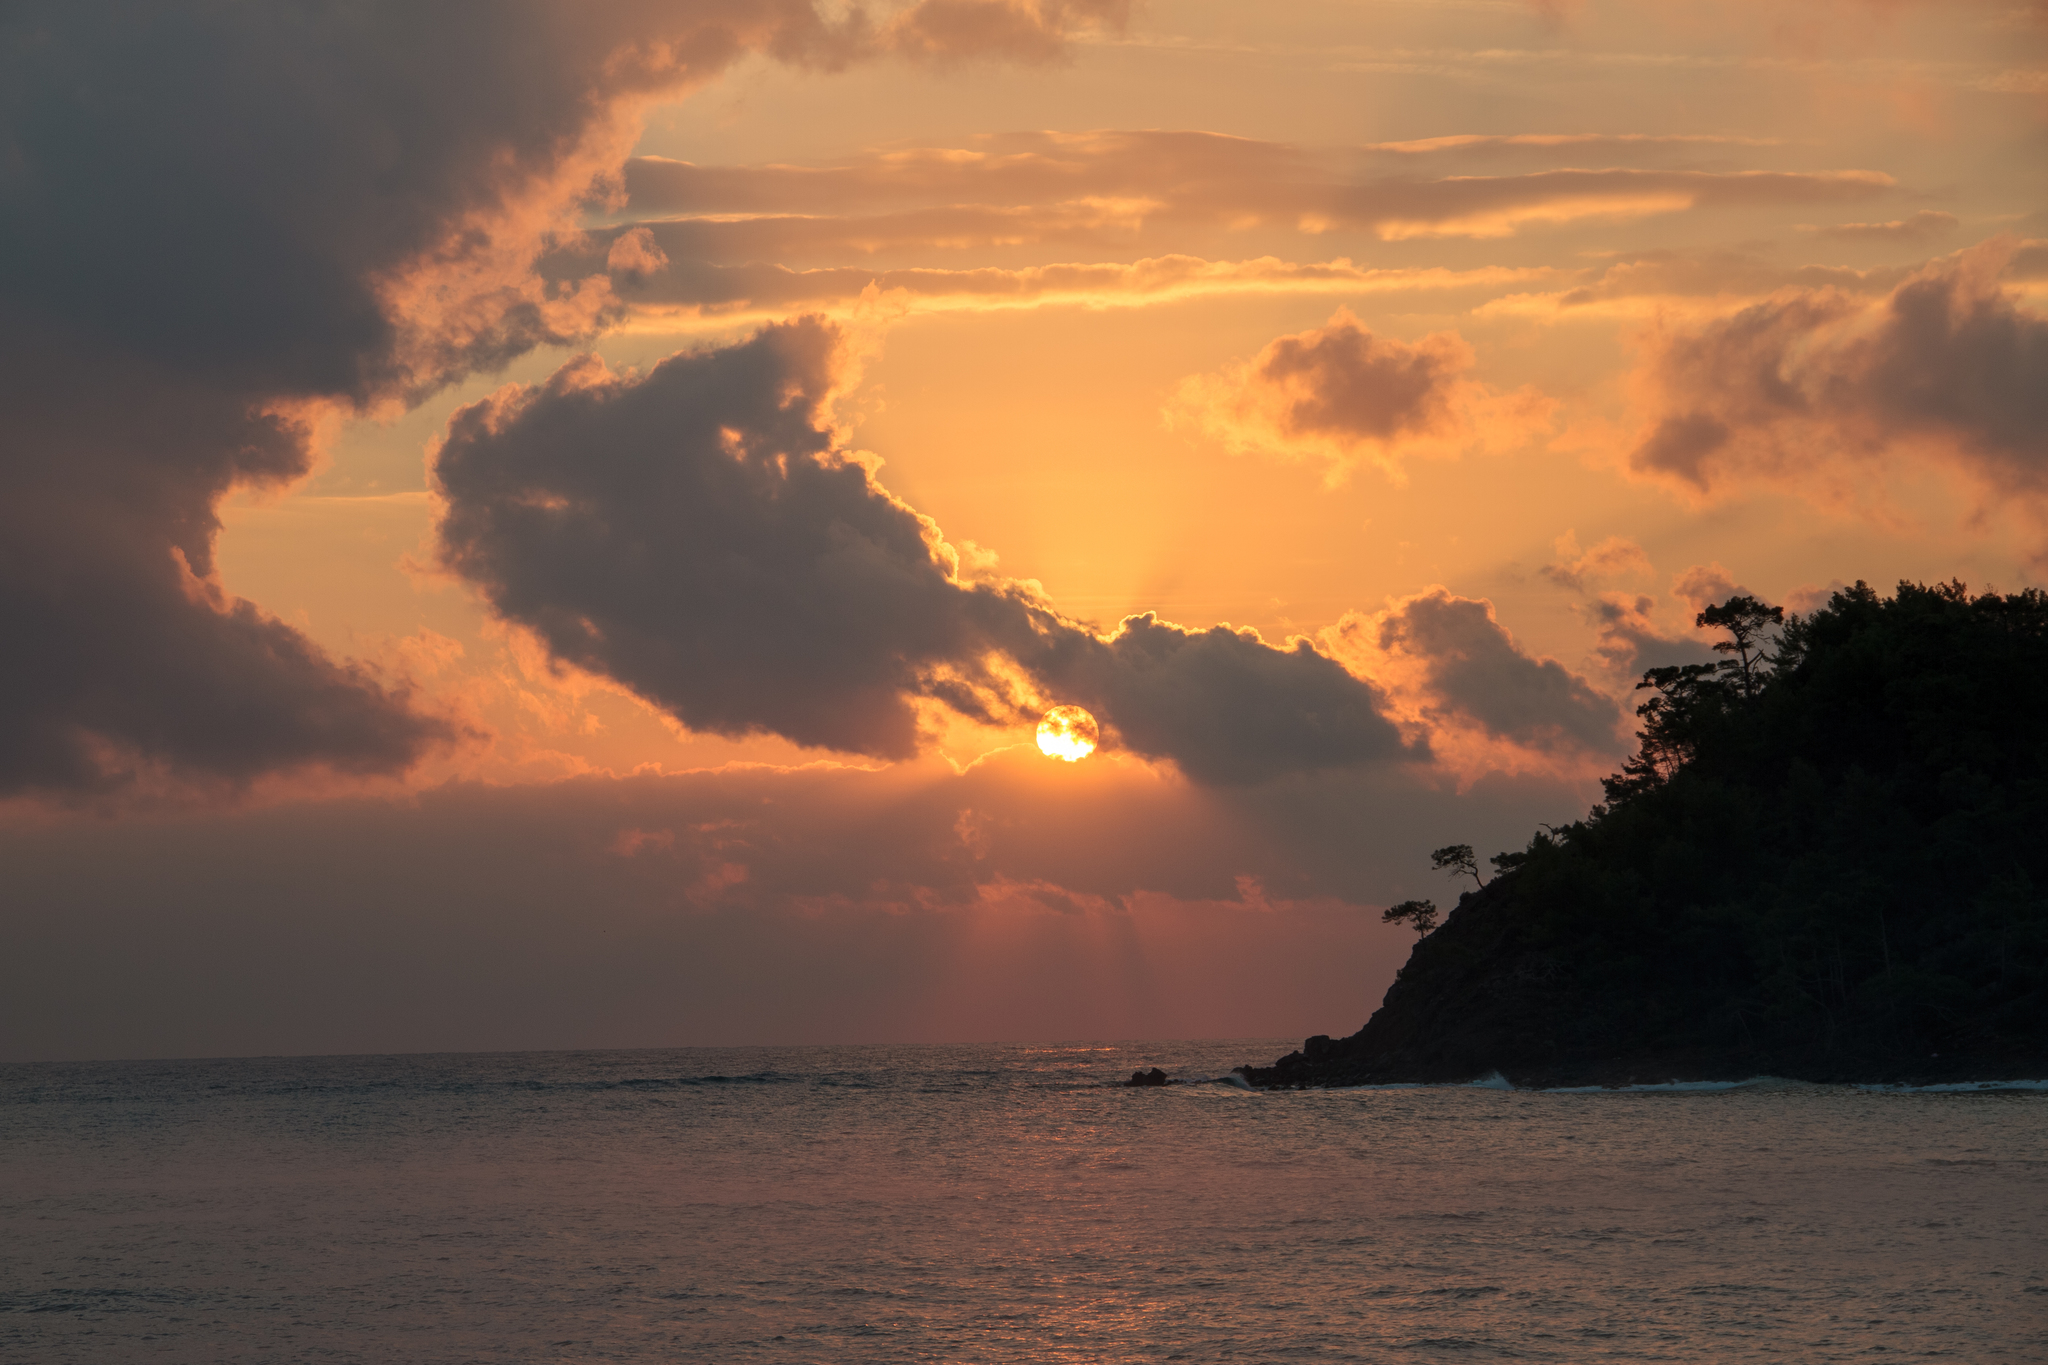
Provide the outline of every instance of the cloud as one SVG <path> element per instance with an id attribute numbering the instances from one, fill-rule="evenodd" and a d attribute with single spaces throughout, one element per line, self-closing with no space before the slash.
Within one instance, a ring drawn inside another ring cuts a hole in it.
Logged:
<path id="1" fill-rule="evenodd" d="M 829 165 L 707 165 L 656 157 L 636 157 L 624 165 L 625 216 L 797 214 L 832 217 L 909 207 L 1046 205 L 1095 199 L 1182 202 L 1202 213 L 1240 204 L 1251 188 L 1314 181 L 1318 162 L 1313 155 L 1288 144 L 1182 130 L 1005 133 L 978 137 L 961 146 L 906 147 L 874 152 Z"/>
<path id="2" fill-rule="evenodd" d="M 1531 779 L 1484 782 L 1463 794 L 1404 772 L 1342 773 L 1235 792 L 1193 787 L 1128 760 L 1060 766 L 1018 749 L 956 772 L 937 760 L 873 770 L 822 763 L 520 785 L 449 784 L 401 801 L 326 801 L 118 822 L 82 818 L 0 830 L 9 893 L 0 899 L 0 1060 L 1024 1038 L 1295 1035 L 1359 1025 L 1408 951 L 1409 938 L 1366 908 L 1444 890 L 1425 852 L 1455 839 L 1491 851 L 1520 844 L 1535 821 L 1571 819 L 1592 795 L 1577 786 Z"/>
<path id="3" fill-rule="evenodd" d="M 1648 336 L 1634 380 L 1643 410 L 1642 429 L 1628 460 L 1635 470 L 1709 495 L 1760 481 L 1795 487 L 1832 501 L 1852 501 L 1858 468 L 1886 456 L 1926 459 L 1963 471 L 1986 488 L 2036 501 L 2048 492 L 2048 319 L 2008 294 L 1999 277 L 2016 245 L 2009 240 L 1976 247 L 1927 265 L 1874 303 L 1836 290 L 1785 290 L 1729 316 L 1662 328 Z"/>
<path id="4" fill-rule="evenodd" d="M 538 346 L 583 338 L 621 315 L 608 274 L 545 279 L 532 267 L 629 151 L 644 103 L 706 81 L 748 51 L 823 68 L 890 51 L 931 59 L 1051 53 L 1064 32 L 1118 22 L 1118 4 L 924 2 L 874 29 L 857 13 L 834 23 L 800 0 L 644 0 L 583 10 L 520 2 L 485 9 L 295 5 L 149 8 L 85 3 L 8 5 L 0 25 L 0 394 L 11 428 L 0 458 L 0 616 L 19 666 L 0 690 L 0 792 L 102 793 L 147 781 L 227 788 L 300 767 L 364 774 L 402 769 L 459 732 L 358 667 L 334 662 L 290 627 L 225 594 L 211 575 L 216 503 L 230 488 L 286 486 L 311 469 L 320 432 L 345 415 L 387 410 Z M 614 263 L 627 276 L 658 270 L 661 252 L 642 236 Z"/>
<path id="5" fill-rule="evenodd" d="M 768 262 L 726 267 L 683 261 L 640 279 L 622 278 L 614 283 L 635 312 L 625 326 L 665 334 L 703 319 L 727 328 L 735 318 L 774 320 L 796 309 L 835 308 L 842 313 L 878 313 L 886 316 L 1064 306 L 1103 307 L 1153 306 L 1192 298 L 1234 295 L 1436 293 L 1548 280 L 1558 272 L 1545 268 L 1517 267 L 1382 269 L 1359 267 L 1346 258 L 1301 264 L 1268 257 L 1239 261 L 1214 261 L 1173 254 L 1126 263 L 1061 263 L 1035 267 L 970 269 L 839 267 L 799 269 Z"/>
<path id="6" fill-rule="evenodd" d="M 1624 682 L 1633 682 L 1649 669 L 1664 666 L 1714 662 L 1718 657 L 1698 637 L 1685 633 L 1669 633 L 1655 621 L 1656 598 L 1611 591 L 1597 594 L 1586 602 L 1583 611 L 1598 633 L 1594 653 L 1611 675 Z"/>
<path id="7" fill-rule="evenodd" d="M 1581 550 L 1575 532 L 1568 531 L 1554 543 L 1559 560 L 1537 571 L 1547 580 L 1580 596 L 1577 611 L 1595 629 L 1594 659 L 1612 681 L 1632 684 L 1645 670 L 1669 664 L 1713 661 L 1714 655 L 1683 625 L 1674 634 L 1656 621 L 1658 603 L 1654 596 L 1601 588 L 1600 584 L 1649 577 L 1656 571 L 1646 551 L 1634 540 L 1612 535 L 1587 550 Z M 1691 614 L 1740 590 L 1722 565 L 1694 565 L 1673 578 L 1672 596 L 1691 605 Z"/>
<path id="8" fill-rule="evenodd" d="M 1326 648 L 1354 670 L 1372 676 L 1388 688 L 1396 714 L 1426 734 L 1442 762 L 1468 776 L 1490 771 L 1605 771 L 1620 750 L 1618 704 L 1558 662 L 1527 654 L 1495 617 L 1490 601 L 1461 597 L 1437 586 L 1372 614 L 1348 613 L 1323 636 Z"/>
<path id="9" fill-rule="evenodd" d="M 1151 204 L 1142 200 L 1089 198 L 1041 204 L 1016 205 L 947 205 L 882 214 L 836 217 L 804 214 L 744 215 L 653 220 L 629 229 L 660 245 L 665 255 L 703 264 L 740 264 L 767 260 L 785 264 L 916 251 L 953 251 L 1057 242 L 1092 245 L 1124 245 L 1136 238 Z M 567 274 L 582 266 L 579 256 L 565 252 L 555 270 Z M 600 242 L 609 230 L 597 229 L 591 235 Z"/>
<path id="10" fill-rule="evenodd" d="M 1915 245 L 1923 245 L 1954 232 L 1959 227 L 1959 220 L 1950 213 L 1923 209 L 1904 219 L 1878 223 L 1854 223 L 1804 229 L 1831 240 L 1858 242 L 1892 242 Z"/>
<path id="11" fill-rule="evenodd" d="M 672 356 L 642 376 L 614 376 L 593 356 L 567 364 L 542 386 L 512 386 L 453 415 L 434 467 L 447 506 L 438 534 L 444 564 L 479 586 L 494 612 L 535 632 L 556 660 L 615 680 L 693 729 L 732 735 L 771 732 L 801 744 L 900 760 L 921 749 L 921 712 L 932 704 L 989 724 L 1016 724 L 1053 700 L 1087 705 L 1130 752 L 1173 761 L 1198 782 L 1252 783 L 1288 773 L 1423 758 L 1379 712 L 1379 694 L 1301 641 L 1284 650 L 1227 627 L 1193 632 L 1146 615 L 1129 618 L 1107 639 L 1063 617 L 1026 585 L 966 572 L 935 524 L 888 493 L 875 478 L 875 463 L 840 447 L 823 410 L 849 376 L 841 331 L 814 317 L 767 328 L 740 345 Z"/>
<path id="12" fill-rule="evenodd" d="M 120 792 L 237 791 L 271 772 L 300 769 L 360 777 L 406 768 L 433 746 L 460 738 L 460 726 L 415 709 L 407 689 L 388 685 L 360 666 L 338 663 L 286 624 L 223 592 L 212 576 L 213 500 L 231 484 L 274 484 L 305 470 L 308 427 L 288 412 L 251 410 L 254 398 L 183 385 L 154 363 L 113 353 L 94 356 L 11 332 L 0 338 L 0 382 L 11 428 L 0 450 L 0 626 L 11 661 L 0 684 L 0 797 L 38 792 L 67 799 L 101 799 Z"/>
<path id="13" fill-rule="evenodd" d="M 1104 708 L 1124 746 L 1148 757 L 1169 757 L 1196 781 L 1228 785 L 1253 784 L 1292 773 L 1426 760 L 1431 755 L 1425 739 L 1406 743 L 1384 712 L 1384 698 L 1377 685 L 1354 676 L 1302 638 L 1283 651 L 1263 642 L 1255 631 L 1220 626 L 1191 632 L 1147 613 L 1125 619 L 1105 644 L 1081 633 L 1056 642 L 1048 659 L 1026 662 L 1051 686 Z"/>
<path id="14" fill-rule="evenodd" d="M 1234 228 L 1270 222 L 1312 234 L 1344 229 L 1391 240 L 1421 237 L 1501 237 L 1532 226 L 1716 208 L 1849 203 L 1881 198 L 1897 188 L 1890 176 L 1866 170 L 1778 171 L 1566 166 L 1494 175 L 1416 176 L 1409 166 L 1445 154 L 1513 153 L 1559 159 L 1591 153 L 1624 154 L 1694 145 L 1684 139 L 1523 135 L 1321 149 L 1199 132 L 1099 130 L 1090 132 L 1013 134 L 976 139 L 967 146 L 895 149 L 824 166 L 711 166 L 658 158 L 638 158 L 626 164 L 623 216 L 634 219 L 683 214 L 717 250 L 721 225 L 765 216 L 767 232 L 798 234 L 811 250 L 874 250 L 879 243 L 960 245 L 1078 236 L 1109 226 L 1126 234 L 1146 221 Z M 1399 174 L 1360 175 L 1361 162 L 1401 162 Z"/>
<path id="15" fill-rule="evenodd" d="M 1121 31 L 1128 18 L 1132 0 L 924 0 L 894 17 L 883 30 L 883 47 L 899 55 L 941 64 L 991 57 L 1026 63 L 1050 62 L 1067 54 L 1072 38 L 1080 33 Z"/>
<path id="16" fill-rule="evenodd" d="M 1361 151 L 1407 159 L 1431 157 L 1494 157 L 1506 155 L 1553 158 L 1562 153 L 1577 155 L 1589 153 L 1613 160 L 1631 153 L 1699 150 L 1728 147 L 1758 148 L 1781 145 L 1780 139 L 1707 134 L 1577 134 L 1452 135 L 1403 141 L 1366 144 Z"/>
<path id="17" fill-rule="evenodd" d="M 1561 169 L 1514 176 L 1449 178 L 1433 182 L 1363 187 L 1352 194 L 1352 214 L 1370 221 L 1379 236 L 1390 241 L 1418 237 L 1504 237 L 1534 224 L 1560 224 L 1586 218 L 1628 219 L 1696 209 L 1858 201 L 1881 196 L 1896 186 L 1890 177 L 1874 172 L 1718 172 L 1620 169 Z"/>
<path id="18" fill-rule="evenodd" d="M 1540 567 L 1539 574 L 1560 586 L 1581 591 L 1592 581 L 1648 574 L 1653 570 L 1647 554 L 1639 544 L 1625 537 L 1610 536 L 1588 550 L 1580 550 L 1575 531 L 1568 531 L 1554 543 L 1560 562 Z"/>
<path id="19" fill-rule="evenodd" d="M 1373 335 L 1347 309 L 1340 308 L 1324 327 L 1275 339 L 1248 361 L 1183 382 L 1166 414 L 1170 425 L 1193 427 L 1233 449 L 1323 460 L 1336 479 L 1361 460 L 1368 460 L 1396 474 L 1404 455 L 1417 452 L 1444 452 L 1469 442 L 1510 443 L 1547 424 L 1552 405 L 1530 390 L 1506 397 L 1467 377 L 1474 363 L 1471 348 L 1454 333 L 1436 333 L 1411 343 Z"/>
<path id="20" fill-rule="evenodd" d="M 1556 321 L 1597 317 L 1666 317 L 1682 314 L 1707 315 L 1725 312 L 1731 299 L 1761 297 L 1785 289 L 1831 290 L 1873 298 L 1887 293 L 1913 273 L 1913 266 L 1885 267 L 1866 270 L 1812 264 L 1790 268 L 1747 252 L 1720 252 L 1696 255 L 1657 251 L 1615 257 L 1607 266 L 1583 272 L 1572 287 L 1551 292 L 1511 294 L 1486 302 L 1475 311 L 1482 317 L 1506 315 Z"/>
<path id="21" fill-rule="evenodd" d="M 619 234 L 611 242 L 605 257 L 606 269 L 615 274 L 635 278 L 641 278 L 667 267 L 670 259 L 657 243 L 652 232 L 642 226 Z"/>
<path id="22" fill-rule="evenodd" d="M 1696 615 L 1708 606 L 1720 604 L 1737 595 L 1753 595 L 1736 581 L 1724 566 L 1716 561 L 1705 565 L 1694 565 L 1674 577 L 1671 595 L 1686 603 Z"/>

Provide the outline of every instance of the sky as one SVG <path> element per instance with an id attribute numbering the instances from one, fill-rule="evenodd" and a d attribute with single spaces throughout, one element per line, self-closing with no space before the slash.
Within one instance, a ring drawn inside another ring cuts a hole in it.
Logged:
<path id="1" fill-rule="evenodd" d="M 1850 582 L 1947 581 L 2011 591 L 2048 580 L 2048 9 L 2006 0 L 1535 0 L 907 0 L 864 8 L 797 0 L 411 5 L 14 5 L 0 15 L 0 477 L 0 1060 L 808 1043 L 1301 1036 L 1360 1027 L 1414 941 L 1378 912 L 1411 896 L 1456 901 L 1430 850 L 1470 842 L 1485 856 L 1587 812 L 1632 746 L 1634 684 L 1646 667 L 1712 658 L 1695 613 L 1740 591 L 1804 612 Z M 1053 705 L 1087 709 L 1101 747 L 1073 763 L 1041 754 L 1033 731 Z"/>

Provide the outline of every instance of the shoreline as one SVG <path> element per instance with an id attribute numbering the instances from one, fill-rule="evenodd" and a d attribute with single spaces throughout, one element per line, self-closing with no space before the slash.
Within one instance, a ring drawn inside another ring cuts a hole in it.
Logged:
<path id="1" fill-rule="evenodd" d="M 1814 1081 L 1773 1075 L 1757 1075 L 1737 1080 L 1681 1080 L 1545 1086 L 1515 1084 L 1497 1071 L 1471 1080 L 1261 1085 L 1253 1083 L 1239 1071 L 1224 1079 L 1225 1083 L 1250 1093 L 1339 1092 L 1418 1090 L 1488 1090 L 1532 1094 L 1684 1094 L 1717 1093 L 1748 1089 L 1838 1089 L 1873 1094 L 1963 1094 L 2048 1093 L 2048 1078 L 1989 1079 L 1919 1083 L 1901 1082 Z"/>

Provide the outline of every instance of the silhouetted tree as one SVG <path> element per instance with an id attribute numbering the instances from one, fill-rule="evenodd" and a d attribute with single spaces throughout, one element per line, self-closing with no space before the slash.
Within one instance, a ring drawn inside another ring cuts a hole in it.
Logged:
<path id="1" fill-rule="evenodd" d="M 1407 923 L 1413 928 L 1419 938 L 1428 934 L 1437 926 L 1437 908 L 1432 901 L 1412 899 L 1386 909 L 1382 916 L 1382 923 Z"/>
<path id="2" fill-rule="evenodd" d="M 1717 710 L 1727 691 L 1716 665 L 1694 664 L 1654 668 L 1646 671 L 1636 690 L 1650 689 L 1655 694 L 1635 711 L 1642 722 L 1637 753 L 1624 762 L 1622 773 L 1601 779 L 1608 803 L 1615 804 L 1665 784 L 1693 756 L 1702 721 L 1710 711 Z"/>
<path id="3" fill-rule="evenodd" d="M 1443 847 L 1431 852 L 1432 865 L 1435 870 L 1448 872 L 1453 876 L 1470 875 L 1482 889 L 1486 884 L 1480 874 L 1474 850 L 1470 844 L 1458 844 Z"/>
<path id="4" fill-rule="evenodd" d="M 1725 631 L 1716 662 L 1652 669 L 1642 676 L 1641 745 L 1586 820 L 1534 836 L 1521 855 L 1496 857 L 1485 902 L 1447 918 L 1407 979 L 1415 1010 L 1456 1000 L 1486 1055 L 1611 1057 L 1629 1049 L 1699 1049 L 1845 1073 L 1864 1067 L 1933 1068 L 1967 1056 L 1970 1066 L 2028 1068 L 2048 1052 L 2048 804 L 2048 708 L 2040 704 L 2048 665 L 2048 592 L 1972 595 L 1963 584 L 1901 584 L 1889 599 L 1860 581 L 1800 615 L 1740 595 L 1698 614 L 1699 624 Z M 1475 872 L 1467 846 L 1435 853 L 1435 866 L 1458 877 Z"/>
<path id="5" fill-rule="evenodd" d="M 1726 630 L 1731 638 L 1714 643 L 1714 651 L 1738 656 L 1715 664 L 1674 665 L 1647 670 L 1636 689 L 1653 691 L 1653 696 L 1635 711 L 1642 722 L 1637 753 L 1624 762 L 1622 773 L 1601 779 L 1610 806 L 1664 785 L 1693 759 L 1711 729 L 1722 722 L 1737 690 L 1744 701 L 1755 702 L 1779 657 L 1766 650 L 1766 643 L 1785 644 L 1784 639 L 1766 641 L 1765 630 L 1786 623 L 1784 610 L 1741 594 L 1697 614 L 1696 625 Z M 1796 659 L 1804 638 L 1794 617 L 1791 646 L 1780 651 Z"/>
<path id="6" fill-rule="evenodd" d="M 1739 595 L 1718 606 L 1709 606 L 1696 616 L 1696 626 L 1728 630 L 1733 639 L 1716 643 L 1713 647 L 1716 652 L 1739 655 L 1738 659 L 1723 660 L 1720 671 L 1732 676 L 1738 675 L 1745 699 L 1754 699 L 1758 679 L 1757 670 L 1771 659 L 1764 647 L 1763 633 L 1767 627 L 1784 624 L 1785 615 L 1782 607 L 1767 605 L 1750 596 Z"/>

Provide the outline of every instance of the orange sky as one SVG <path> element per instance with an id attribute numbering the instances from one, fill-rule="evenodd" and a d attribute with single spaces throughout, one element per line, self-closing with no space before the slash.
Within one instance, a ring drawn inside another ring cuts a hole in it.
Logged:
<path id="1" fill-rule="evenodd" d="M 566 6 L 507 9 L 489 36 L 383 14 L 346 37 L 285 21 L 160 20 L 161 33 L 102 39 L 60 21 L 8 58 L 21 82 L 123 78 L 155 41 L 197 54 L 109 107 L 0 105 L 22 154 L 0 180 L 24 227 L 0 301 L 23 431 L 6 466 L 20 657 L 63 661 L 13 697 L 0 841 L 19 876 L 6 1056 L 1351 1032 L 1406 951 L 1379 906 L 1457 889 L 1427 872 L 1427 849 L 1467 839 L 1489 853 L 1585 810 L 1627 749 L 1632 682 L 1646 665 L 1700 656 L 1699 606 L 1741 589 L 1800 610 L 1854 579 L 2041 583 L 2048 484 L 2048 22 L 2039 6 L 1834 0 L 1789 4 L 1221 3 L 935 0 L 851 20 L 740 0 L 580 14 Z M 1100 710 L 1104 752 L 1069 767 L 1030 746 L 1039 709 L 1072 700 Z"/>

